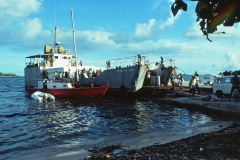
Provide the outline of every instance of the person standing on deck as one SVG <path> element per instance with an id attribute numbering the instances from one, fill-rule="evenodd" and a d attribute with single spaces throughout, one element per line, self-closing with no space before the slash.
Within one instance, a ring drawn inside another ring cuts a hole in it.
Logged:
<path id="1" fill-rule="evenodd" d="M 237 71 L 236 73 L 235 71 L 234 76 L 231 80 L 232 86 L 229 98 L 229 102 L 232 95 L 234 89 L 237 89 L 240 94 L 239 86 L 240 82 L 240 80 L 238 76 Z"/>
<path id="2" fill-rule="evenodd" d="M 60 71 L 58 76 L 61 78 L 62 78 L 62 73 Z"/>
<path id="3" fill-rule="evenodd" d="M 49 81 L 49 77 L 47 76 L 49 76 L 49 72 L 47 70 L 43 70 L 42 75 L 44 79 Z"/>
<path id="4" fill-rule="evenodd" d="M 67 81 L 70 82 L 70 68 L 69 71 L 67 73 Z"/>
<path id="5" fill-rule="evenodd" d="M 54 78 L 58 78 L 58 72 L 56 70 L 54 73 Z"/>

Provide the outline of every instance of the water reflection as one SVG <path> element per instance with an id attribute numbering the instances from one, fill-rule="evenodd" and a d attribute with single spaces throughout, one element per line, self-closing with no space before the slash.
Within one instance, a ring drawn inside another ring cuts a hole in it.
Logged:
<path id="1" fill-rule="evenodd" d="M 50 147 L 59 148 L 73 148 L 81 146 L 93 145 L 107 139 L 128 135 L 129 137 L 151 132 L 170 132 L 186 130 L 186 128 L 193 127 L 198 127 L 202 125 L 205 125 L 213 121 L 210 117 L 198 112 L 191 112 L 183 108 L 179 108 L 169 105 L 164 105 L 160 103 L 152 101 L 134 101 L 101 100 L 94 102 L 90 101 L 64 100 L 53 102 L 38 102 L 30 98 L 25 101 L 25 109 L 19 113 L 13 114 L 0 118 L 3 123 L 0 130 L 0 140 L 4 146 L 0 151 L 9 150 L 9 152 L 17 148 L 27 150 L 34 148 Z"/>
<path id="2" fill-rule="evenodd" d="M 139 126 L 138 131 L 144 131 L 148 130 L 149 126 L 152 122 L 151 123 L 150 119 L 153 114 L 153 110 L 150 109 L 154 107 L 147 106 L 150 104 L 146 103 L 144 106 L 144 104 L 140 102 L 136 102 L 136 105 L 135 103 L 134 107 L 136 110 L 134 114 L 133 114 L 136 118 L 136 120 Z"/>
<path id="3" fill-rule="evenodd" d="M 58 102 L 52 103 L 39 103 L 39 111 L 37 115 L 34 115 L 30 116 L 30 120 L 31 119 L 33 124 L 30 125 L 32 125 L 37 124 L 35 129 L 38 133 L 39 135 L 44 134 L 46 139 L 49 138 L 57 138 L 61 136 L 65 137 L 68 136 L 75 135 L 80 132 L 87 131 L 91 125 L 97 123 L 97 117 L 93 117 L 96 112 L 96 108 L 94 107 L 81 106 L 75 107 L 69 102 L 60 103 Z"/>

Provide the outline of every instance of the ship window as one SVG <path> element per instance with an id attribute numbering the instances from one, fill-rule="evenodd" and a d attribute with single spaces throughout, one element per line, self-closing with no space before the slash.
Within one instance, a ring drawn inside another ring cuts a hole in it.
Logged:
<path id="1" fill-rule="evenodd" d="M 55 56 L 55 59 L 58 59 L 58 56 Z"/>
<path id="2" fill-rule="evenodd" d="M 53 84 L 53 88 L 56 88 L 55 84 L 54 86 Z"/>
<path id="3" fill-rule="evenodd" d="M 72 58 L 68 57 L 69 60 L 72 60 L 70 59 Z"/>
<path id="4" fill-rule="evenodd" d="M 64 59 L 67 59 L 67 57 L 64 57 Z"/>
<path id="5" fill-rule="evenodd" d="M 63 85 L 63 87 L 67 87 L 67 85 Z"/>

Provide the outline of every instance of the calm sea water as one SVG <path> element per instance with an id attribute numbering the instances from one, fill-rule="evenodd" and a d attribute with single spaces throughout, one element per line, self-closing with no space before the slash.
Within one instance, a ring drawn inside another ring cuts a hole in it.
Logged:
<path id="1" fill-rule="evenodd" d="M 13 78 L 9 77 L 0 77 L 0 154 L 0 159 L 30 159 L 65 152 L 86 149 L 103 141 L 113 137 L 124 137 L 124 135 L 133 136 L 153 132 L 172 132 L 181 131 L 193 127 L 205 126 L 220 120 L 215 119 L 204 114 L 182 108 L 177 108 L 177 106 L 165 105 L 160 104 L 149 99 L 141 100 L 116 100 L 110 99 L 88 100 L 58 99 L 54 102 L 39 102 L 32 99 L 24 90 L 24 77 Z"/>

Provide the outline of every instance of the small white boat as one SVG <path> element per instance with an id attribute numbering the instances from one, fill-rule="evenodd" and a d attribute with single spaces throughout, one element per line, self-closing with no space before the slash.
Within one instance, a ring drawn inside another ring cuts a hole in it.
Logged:
<path id="1" fill-rule="evenodd" d="M 55 97 L 52 95 L 51 94 L 38 91 L 35 92 L 30 96 L 35 100 L 41 101 L 46 100 L 55 100 Z"/>

